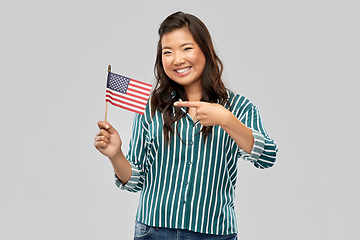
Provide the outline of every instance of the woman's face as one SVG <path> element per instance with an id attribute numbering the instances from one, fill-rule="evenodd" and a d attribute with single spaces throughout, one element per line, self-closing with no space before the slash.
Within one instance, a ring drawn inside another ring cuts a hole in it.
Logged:
<path id="1" fill-rule="evenodd" d="M 177 29 L 169 33 L 163 35 L 161 40 L 162 52 L 162 61 L 164 70 L 168 77 L 180 85 L 184 86 L 185 90 L 191 87 L 200 87 L 202 74 L 204 70 L 206 61 L 205 57 L 202 51 L 194 39 L 188 28 L 180 28 L 182 29 Z"/>

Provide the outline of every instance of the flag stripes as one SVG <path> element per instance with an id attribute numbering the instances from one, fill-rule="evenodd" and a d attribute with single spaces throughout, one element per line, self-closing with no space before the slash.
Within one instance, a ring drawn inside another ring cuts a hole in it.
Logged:
<path id="1" fill-rule="evenodd" d="M 110 72 L 109 72 L 107 81 L 106 96 L 106 101 L 117 107 L 118 107 L 141 114 L 144 114 L 145 108 L 151 91 L 152 85 L 136 80 L 132 79 Z"/>

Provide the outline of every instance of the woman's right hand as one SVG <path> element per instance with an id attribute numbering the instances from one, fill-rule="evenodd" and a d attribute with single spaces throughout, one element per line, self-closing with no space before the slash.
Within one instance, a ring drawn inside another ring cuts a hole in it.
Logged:
<path id="1" fill-rule="evenodd" d="M 107 122 L 102 121 L 98 121 L 98 126 L 100 130 L 97 134 L 94 140 L 94 145 L 96 149 L 104 155 L 111 159 L 112 158 L 121 152 L 121 148 L 122 142 L 120 137 L 118 133 L 114 127 L 113 129 L 113 126 Z"/>

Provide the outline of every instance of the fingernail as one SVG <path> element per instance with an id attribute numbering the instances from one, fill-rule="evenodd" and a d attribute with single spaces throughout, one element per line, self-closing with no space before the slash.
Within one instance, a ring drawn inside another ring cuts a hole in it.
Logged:
<path id="1" fill-rule="evenodd" d="M 109 127 L 109 125 L 105 125 L 105 128 L 108 129 Z"/>

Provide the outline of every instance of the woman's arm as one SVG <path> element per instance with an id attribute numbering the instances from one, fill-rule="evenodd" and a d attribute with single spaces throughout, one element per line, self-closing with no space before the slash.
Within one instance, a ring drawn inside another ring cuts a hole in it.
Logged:
<path id="1" fill-rule="evenodd" d="M 182 101 L 173 103 L 176 106 L 181 106 L 193 108 L 196 108 L 196 115 L 202 125 L 206 126 L 219 125 L 227 132 L 240 148 L 239 153 L 243 159 L 253 162 L 254 165 L 259 168 L 267 168 L 272 166 L 276 160 L 277 147 L 274 141 L 269 138 L 262 124 L 260 116 L 256 107 L 251 104 L 247 106 L 246 110 L 241 112 L 238 117 L 235 115 L 220 104 L 203 102 L 193 102 Z"/>
<path id="2" fill-rule="evenodd" d="M 99 121 L 98 126 L 100 130 L 98 134 L 96 135 L 94 145 L 100 152 L 109 158 L 115 172 L 120 181 L 125 185 L 130 179 L 132 174 L 132 170 L 131 166 L 129 162 L 125 157 L 121 149 L 122 142 L 120 137 L 117 131 L 107 122 Z"/>
<path id="3" fill-rule="evenodd" d="M 195 115 L 199 120 L 202 125 L 207 126 L 219 125 L 230 135 L 240 148 L 250 154 L 253 147 L 254 141 L 252 130 L 245 125 L 238 119 L 228 110 L 220 104 L 204 102 L 194 101 L 180 101 L 174 103 L 174 106 L 182 106 L 192 108 L 196 108 L 196 113 Z"/>
<path id="4" fill-rule="evenodd" d="M 231 112 L 224 108 L 223 115 L 224 116 L 222 120 L 219 125 L 221 126 L 221 128 L 225 130 L 241 149 L 243 149 L 246 153 L 251 154 L 253 147 L 254 143 L 254 139 L 252 130 L 241 122 L 239 119 L 234 116 Z"/>

